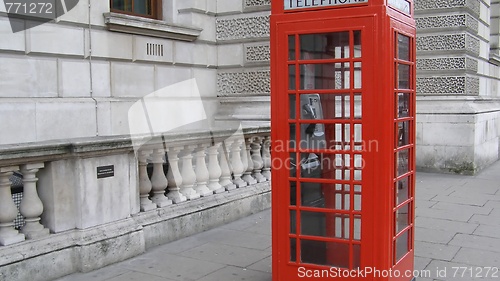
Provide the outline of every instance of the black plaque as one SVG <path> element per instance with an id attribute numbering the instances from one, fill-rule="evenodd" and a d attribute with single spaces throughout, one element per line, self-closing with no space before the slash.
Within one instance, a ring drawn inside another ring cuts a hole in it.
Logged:
<path id="1" fill-rule="evenodd" d="M 109 165 L 107 166 L 101 166 L 97 167 L 97 177 L 98 179 L 102 178 L 113 177 L 114 175 L 114 165 Z"/>

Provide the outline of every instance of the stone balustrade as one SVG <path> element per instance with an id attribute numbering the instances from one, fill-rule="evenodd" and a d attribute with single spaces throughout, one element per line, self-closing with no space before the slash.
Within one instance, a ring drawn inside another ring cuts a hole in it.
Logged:
<path id="1" fill-rule="evenodd" d="M 231 130 L 205 131 L 165 134 L 159 137 L 107 137 L 72 140 L 68 142 L 52 142 L 22 145 L 0 146 L 0 253 L 3 246 L 34 240 L 67 231 L 90 229 L 136 216 L 141 213 L 156 212 L 160 209 L 182 203 L 187 204 L 191 201 L 198 200 L 270 180 L 270 145 L 269 128 L 246 128 L 238 134 Z M 19 207 L 14 203 L 11 192 L 11 177 L 14 172 L 22 175 L 23 195 Z M 99 178 L 99 167 L 112 166 L 112 173 L 105 178 Z M 20 212 L 25 224 L 16 228 L 13 223 Z M 139 147 L 134 146 L 137 140 L 144 144 Z"/>
<path id="2" fill-rule="evenodd" d="M 29 239 L 37 238 L 49 235 L 49 229 L 45 228 L 40 222 L 40 217 L 43 211 L 43 204 L 38 195 L 37 190 L 37 172 L 44 167 L 44 162 L 33 163 L 16 166 L 8 166 L 0 167 L 0 245 L 4 246 L 17 243 Z M 23 176 L 23 196 L 18 210 L 13 201 L 11 191 L 11 181 L 9 180 L 13 173 L 20 170 Z M 19 231 L 14 226 L 14 221 L 17 216 L 19 210 L 24 219 L 24 224 Z"/>
<path id="3" fill-rule="evenodd" d="M 138 152 L 139 171 L 140 211 L 144 212 L 171 205 L 210 196 L 270 180 L 270 138 L 268 133 L 251 133 L 226 135 L 230 132 L 226 131 L 208 135 L 204 132 L 198 132 L 185 139 L 174 140 L 165 137 L 151 140 L 141 146 Z M 147 167 L 152 167 L 152 177 L 148 178 Z"/>

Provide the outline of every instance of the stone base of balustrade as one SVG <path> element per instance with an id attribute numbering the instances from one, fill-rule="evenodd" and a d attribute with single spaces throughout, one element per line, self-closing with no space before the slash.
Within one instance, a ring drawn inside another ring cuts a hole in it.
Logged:
<path id="1" fill-rule="evenodd" d="M 19 281 L 23 280 L 44 281 L 53 280 L 60 277 L 77 272 L 87 272 L 140 255 L 145 252 L 145 244 L 142 226 L 137 224 L 131 217 L 121 221 L 81 230 L 73 230 L 50 235 L 42 238 L 30 240 L 6 247 L 0 247 L 0 280 Z"/>
<path id="2" fill-rule="evenodd" d="M 241 178 L 237 178 L 233 180 L 233 183 L 238 187 L 236 188 L 240 188 L 248 186 L 248 183 L 241 179 Z"/>
<path id="3" fill-rule="evenodd" d="M 140 224 L 143 225 L 146 244 L 146 249 L 148 249 L 188 236 L 219 226 L 260 211 L 270 208 L 271 199 L 270 190 L 270 182 L 265 182 L 244 188 L 222 193 L 176 205 L 177 204 L 158 209 L 157 211 L 143 212 L 132 217 Z"/>
<path id="4" fill-rule="evenodd" d="M 231 183 L 224 186 L 224 187 L 226 191 L 231 191 L 237 188 L 237 186 L 235 184 Z"/>
<path id="5" fill-rule="evenodd" d="M 43 228 L 36 230 L 24 230 L 22 231 L 23 233 L 26 237 L 26 239 L 36 239 L 48 236 L 50 233 L 49 229 L 41 227 Z"/>
<path id="6" fill-rule="evenodd" d="M 246 182 L 247 182 L 248 185 L 256 184 L 257 182 L 257 181 L 253 176 L 252 178 L 251 173 L 245 173 L 242 177 L 242 179 Z"/>
<path id="7" fill-rule="evenodd" d="M 75 272 L 88 272 L 141 254 L 154 247 L 222 225 L 268 208 L 271 206 L 270 182 L 265 182 L 241 189 L 237 189 L 196 200 L 171 205 L 136 214 L 126 219 L 82 230 L 72 230 L 54 234 L 41 238 L 26 241 L 8 246 L 0 246 L 0 280 L 19 281 L 23 280 L 42 281 L 53 280 Z"/>
<path id="8" fill-rule="evenodd" d="M 155 203 L 149 202 L 150 203 L 145 203 L 140 205 L 140 209 L 142 213 L 143 212 L 153 210 L 157 208 L 157 205 Z"/>
<path id="9" fill-rule="evenodd" d="M 9 235 L 9 236 L 0 237 L 0 245 L 6 246 L 9 245 L 21 242 L 25 240 L 25 235 L 20 233 L 16 233 L 18 234 Z M 0 280 L 2 280 L 1 278 Z"/>
<path id="10" fill-rule="evenodd" d="M 213 190 L 213 193 L 216 194 L 224 193 L 226 190 L 225 188 L 221 186 L 220 188 Z"/>

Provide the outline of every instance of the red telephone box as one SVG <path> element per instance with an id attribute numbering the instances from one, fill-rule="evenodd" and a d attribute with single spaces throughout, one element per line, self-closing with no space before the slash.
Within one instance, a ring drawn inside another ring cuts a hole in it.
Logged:
<path id="1" fill-rule="evenodd" d="M 271 29 L 271 108 L 273 180 L 272 189 L 273 281 L 308 280 L 412 280 L 414 259 L 415 115 L 415 22 L 413 18 L 413 0 L 280 0 L 272 2 Z"/>

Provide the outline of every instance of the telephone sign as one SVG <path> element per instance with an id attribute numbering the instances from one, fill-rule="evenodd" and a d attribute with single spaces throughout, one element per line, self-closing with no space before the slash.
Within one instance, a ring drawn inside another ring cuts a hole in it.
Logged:
<path id="1" fill-rule="evenodd" d="M 355 4 L 366 3 L 369 1 L 367 0 L 284 0 L 285 6 L 285 10 L 305 8 L 324 7 L 332 6 L 336 6 L 350 4 Z"/>
<path id="2" fill-rule="evenodd" d="M 376 272 L 411 272 L 414 264 L 415 154 L 415 92 L 416 79 L 415 22 L 413 18 L 413 0 L 285 0 L 285 2 L 272 1 L 271 30 L 271 101 L 272 163 L 282 163 L 282 169 L 273 169 L 272 193 L 273 281 L 334 280 L 411 281 L 413 276 L 383 274 L 367 274 L 366 269 Z"/>

